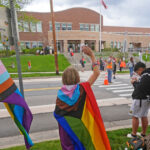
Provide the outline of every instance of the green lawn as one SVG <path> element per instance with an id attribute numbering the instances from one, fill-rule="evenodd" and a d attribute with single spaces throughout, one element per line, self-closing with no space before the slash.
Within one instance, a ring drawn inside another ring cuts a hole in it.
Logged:
<path id="1" fill-rule="evenodd" d="M 39 56 L 32 55 L 32 56 L 23 55 L 20 57 L 21 59 L 22 72 L 55 72 L 55 69 L 54 56 L 51 55 Z M 1 58 L 2 61 L 8 70 L 8 72 L 14 73 L 17 72 L 16 57 L 11 57 L 7 58 Z M 70 64 L 66 58 L 65 59 L 64 55 L 58 55 L 59 71 L 63 71 L 64 69 L 70 65 Z M 32 68 L 29 71 L 28 68 L 28 61 L 31 61 Z M 15 67 L 14 69 L 10 67 L 13 61 L 15 63 Z"/>
<path id="2" fill-rule="evenodd" d="M 131 129 L 119 129 L 121 130 L 108 131 L 107 133 L 111 146 L 112 150 L 124 150 L 126 146 L 126 143 L 129 139 L 126 137 L 128 133 L 131 133 Z M 58 140 L 54 141 L 48 141 L 40 143 L 35 144 L 31 149 L 32 150 L 61 150 L 60 141 Z M 25 146 L 19 146 L 17 147 L 5 149 L 2 150 L 25 150 Z M 138 132 L 141 132 L 141 128 L 139 128 Z M 148 133 L 150 133 L 150 128 L 148 128 Z"/>
<path id="3" fill-rule="evenodd" d="M 147 60 L 146 58 L 146 54 L 143 54 L 143 60 L 146 61 L 150 61 L 150 54 L 147 54 Z"/>

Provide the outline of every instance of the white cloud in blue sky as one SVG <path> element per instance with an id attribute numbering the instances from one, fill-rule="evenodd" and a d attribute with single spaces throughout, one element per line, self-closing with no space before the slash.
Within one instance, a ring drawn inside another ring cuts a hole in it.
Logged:
<path id="1" fill-rule="evenodd" d="M 104 17 L 104 25 L 115 26 L 129 26 L 146 27 L 150 27 L 150 21 L 149 17 L 150 11 L 149 7 L 150 5 L 150 0 L 104 0 L 107 5 L 108 5 L 108 9 L 106 11 L 101 5 L 101 10 L 102 14 Z M 53 0 L 54 2 L 54 10 L 57 11 L 58 11 L 73 7 L 82 7 L 89 8 L 98 12 L 100 11 L 100 0 Z M 45 12 L 49 12 L 50 10 L 49 0 L 33 0 L 33 2 L 25 7 L 24 10 L 31 11 Z"/>

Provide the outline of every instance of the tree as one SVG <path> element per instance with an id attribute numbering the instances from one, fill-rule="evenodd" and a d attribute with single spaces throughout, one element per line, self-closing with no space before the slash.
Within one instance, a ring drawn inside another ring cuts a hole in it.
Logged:
<path id="1" fill-rule="evenodd" d="M 20 9 L 24 8 L 24 6 L 30 3 L 31 3 L 32 0 L 14 0 L 15 2 L 15 8 L 18 10 L 22 10 Z M 0 0 L 0 6 L 9 7 L 9 0 Z"/>

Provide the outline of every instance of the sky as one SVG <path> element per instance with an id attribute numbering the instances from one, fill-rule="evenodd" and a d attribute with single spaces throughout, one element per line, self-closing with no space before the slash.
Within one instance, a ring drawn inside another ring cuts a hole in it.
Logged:
<path id="1" fill-rule="evenodd" d="M 94 10 L 98 12 L 101 10 L 101 14 L 103 15 L 104 19 L 104 25 L 113 26 L 122 26 L 141 27 L 150 27 L 150 8 L 149 10 L 150 4 L 150 0 L 104 0 L 108 8 L 106 9 L 101 5 L 100 0 L 53 0 L 54 4 L 54 11 L 59 11 L 70 8 L 75 7 L 83 7 L 88 8 Z M 50 10 L 50 6 L 49 1 L 51 0 L 33 0 L 28 6 L 27 4 L 23 10 L 27 11 L 44 12 L 49 12 Z"/>

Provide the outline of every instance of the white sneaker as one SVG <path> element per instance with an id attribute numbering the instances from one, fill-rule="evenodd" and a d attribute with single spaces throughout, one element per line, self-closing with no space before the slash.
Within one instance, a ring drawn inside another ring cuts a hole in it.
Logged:
<path id="1" fill-rule="evenodd" d="M 127 138 L 136 138 L 138 136 L 134 136 L 131 134 L 127 134 Z"/>

